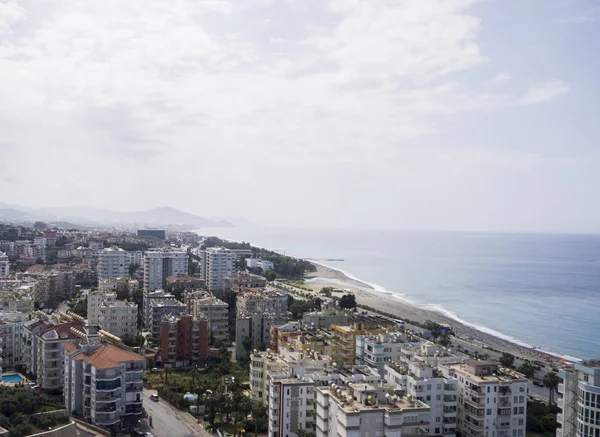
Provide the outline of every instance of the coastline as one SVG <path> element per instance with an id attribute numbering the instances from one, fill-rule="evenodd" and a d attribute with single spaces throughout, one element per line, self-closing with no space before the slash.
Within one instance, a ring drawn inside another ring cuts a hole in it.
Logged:
<path id="1" fill-rule="evenodd" d="M 573 362 L 580 361 L 576 358 L 538 349 L 517 340 L 507 339 L 484 331 L 479 327 L 474 326 L 449 316 L 440 310 L 434 307 L 429 308 L 415 304 L 403 299 L 402 296 L 388 291 L 379 290 L 372 285 L 355 278 L 340 270 L 310 261 L 316 266 L 317 271 L 305 275 L 305 286 L 317 294 L 324 286 L 344 291 L 338 293 L 338 297 L 345 292 L 349 292 L 355 295 L 358 304 L 372 308 L 377 311 L 396 315 L 398 318 L 423 323 L 429 320 L 437 323 L 451 325 L 454 332 L 460 339 L 482 349 L 490 348 L 502 352 L 507 352 L 518 358 L 532 360 L 537 360 L 553 366 L 559 366 L 562 360 Z"/>

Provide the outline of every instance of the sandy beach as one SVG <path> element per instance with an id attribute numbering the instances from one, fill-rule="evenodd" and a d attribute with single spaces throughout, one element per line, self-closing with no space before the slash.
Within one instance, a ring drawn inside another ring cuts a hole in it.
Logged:
<path id="1" fill-rule="evenodd" d="M 394 314 L 398 319 L 409 320 L 422 323 L 428 320 L 438 323 L 443 323 L 451 325 L 454 332 L 460 338 L 467 341 L 475 346 L 485 346 L 499 351 L 511 353 L 517 357 L 558 364 L 561 359 L 544 352 L 523 346 L 489 334 L 459 322 L 447 316 L 440 312 L 424 308 L 377 291 L 370 285 L 351 278 L 337 270 L 317 265 L 317 271 L 309 274 L 305 275 L 305 286 L 317 293 L 324 287 L 331 287 L 338 290 L 338 296 L 350 292 L 354 294 L 359 305 L 367 306 L 376 310 L 390 314 Z"/>

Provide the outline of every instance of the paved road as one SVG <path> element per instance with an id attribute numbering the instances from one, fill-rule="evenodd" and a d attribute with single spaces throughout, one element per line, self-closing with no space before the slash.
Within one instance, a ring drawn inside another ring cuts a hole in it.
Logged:
<path id="1" fill-rule="evenodd" d="M 196 420 L 189 414 L 176 409 L 162 399 L 157 402 L 149 400 L 150 395 L 156 392 L 152 390 L 144 390 L 144 406 L 148 414 L 152 416 L 153 426 L 151 430 L 148 425 L 148 420 L 143 420 L 141 428 L 145 431 L 149 431 L 153 433 L 155 437 L 212 437 L 210 433 L 206 431 L 202 425 L 197 424 Z"/>

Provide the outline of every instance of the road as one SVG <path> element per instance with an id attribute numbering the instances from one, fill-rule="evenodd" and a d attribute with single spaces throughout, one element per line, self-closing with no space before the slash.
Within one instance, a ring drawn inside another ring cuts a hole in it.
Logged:
<path id="1" fill-rule="evenodd" d="M 141 427 L 143 431 L 149 431 L 153 433 L 155 437 L 212 437 L 212 435 L 189 414 L 176 409 L 162 399 L 157 402 L 150 400 L 150 395 L 157 392 L 150 390 L 144 390 L 144 406 L 149 416 L 152 416 L 153 427 L 150 429 L 148 423 L 149 419 L 143 420 Z"/>

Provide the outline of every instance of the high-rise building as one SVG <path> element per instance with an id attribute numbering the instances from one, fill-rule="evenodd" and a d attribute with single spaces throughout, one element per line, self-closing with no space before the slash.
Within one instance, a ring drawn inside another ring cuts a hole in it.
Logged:
<path id="1" fill-rule="evenodd" d="M 147 291 L 152 291 L 160 289 L 165 289 L 167 284 L 166 279 L 170 276 L 184 274 L 188 274 L 188 256 L 186 252 L 182 250 L 150 250 L 144 254 L 143 260 L 144 276 L 144 289 Z"/>
<path id="2" fill-rule="evenodd" d="M 201 262 L 201 277 L 206 281 L 206 285 L 209 291 L 221 290 L 225 288 L 225 284 L 224 279 L 235 273 L 235 263 L 237 256 L 236 252 L 222 247 L 212 247 L 200 252 Z"/>
<path id="3" fill-rule="evenodd" d="M 464 363 L 443 365 L 439 366 L 445 377 L 455 379 L 458 387 L 457 432 L 466 437 L 482 437 L 486 436 L 505 437 L 522 437 L 526 436 L 527 391 L 528 381 L 526 377 L 511 370 L 500 367 L 497 362 L 489 361 L 473 361 Z"/>
<path id="4" fill-rule="evenodd" d="M 162 364 L 173 367 L 188 366 L 196 364 L 209 357 L 209 329 L 207 320 L 200 320 L 190 315 L 182 315 L 180 316 L 168 316 L 164 318 L 161 324 L 160 339 L 160 360 Z"/>
<path id="5" fill-rule="evenodd" d="M 145 360 L 142 356 L 111 344 L 79 345 L 69 341 L 60 348 L 65 356 L 63 368 L 64 374 L 64 391 L 65 405 L 68 413 L 79 415 L 94 425 L 108 430 L 113 427 L 124 428 L 135 426 L 138 420 L 144 416 L 143 401 L 143 374 L 145 366 Z"/>
<path id="6" fill-rule="evenodd" d="M 148 329 L 151 333 L 154 341 L 159 343 L 161 334 L 161 326 L 162 322 L 166 317 L 179 316 L 185 313 L 186 309 L 184 304 L 174 298 L 168 298 L 170 299 L 153 300 L 149 302 L 149 312 L 150 316 Z"/>
<path id="7" fill-rule="evenodd" d="M 7 276 L 9 275 L 10 267 L 8 256 L 4 252 L 0 252 L 0 277 Z"/>
<path id="8" fill-rule="evenodd" d="M 126 337 L 133 339 L 137 332 L 138 308 L 135 303 L 118 300 L 110 303 L 106 302 L 100 305 L 99 312 L 99 324 L 100 328 L 122 339 Z"/>
<path id="9" fill-rule="evenodd" d="M 109 278 L 120 278 L 128 276 L 128 269 L 129 265 L 128 261 L 129 257 L 127 252 L 120 248 L 115 246 L 104 249 L 99 252 L 98 256 L 97 277 L 100 282 Z"/>
<path id="10" fill-rule="evenodd" d="M 600 437 L 600 360 L 593 360 L 575 364 L 573 370 L 559 370 L 559 375 L 562 379 L 562 383 L 558 387 L 559 395 L 557 405 L 563 411 L 556 416 L 560 426 L 556 433 L 556 437 Z"/>
<path id="11" fill-rule="evenodd" d="M 184 302 L 186 305 L 188 313 L 200 319 L 204 319 L 208 321 L 210 333 L 216 340 L 226 339 L 229 338 L 229 322 L 228 309 L 229 305 L 217 298 L 211 293 L 204 291 L 192 291 L 184 294 Z"/>
<path id="12" fill-rule="evenodd" d="M 381 437 L 409 437 L 426 436 L 430 421 L 430 409 L 428 405 L 415 399 L 411 395 L 400 396 L 393 393 L 393 388 L 388 386 L 358 383 L 341 386 L 335 385 L 317 389 L 316 407 L 311 416 L 315 417 L 315 437 L 347 437 L 358 436 Z M 296 431 L 290 427 L 282 429 L 272 437 L 297 437 Z"/>
<path id="13" fill-rule="evenodd" d="M 88 293 L 88 311 L 87 313 L 89 326 L 99 326 L 100 322 L 100 309 L 103 304 L 110 304 L 116 301 L 116 293 L 111 291 L 100 290 Z"/>

